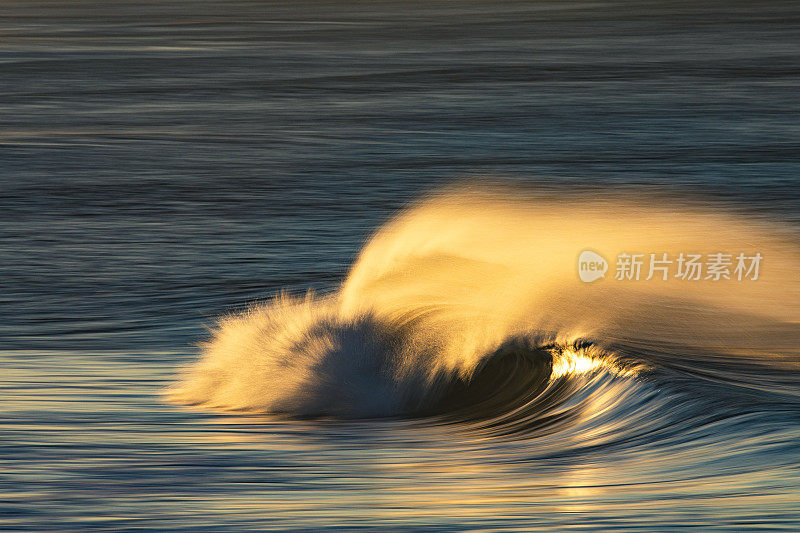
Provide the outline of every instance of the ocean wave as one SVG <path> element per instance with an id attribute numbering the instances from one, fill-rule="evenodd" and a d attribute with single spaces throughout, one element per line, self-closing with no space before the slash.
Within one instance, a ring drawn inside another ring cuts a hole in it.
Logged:
<path id="1" fill-rule="evenodd" d="M 541 434 L 598 422 L 614 428 L 620 420 L 653 424 L 645 415 L 660 406 L 685 418 L 698 417 L 710 404 L 701 402 L 690 417 L 679 407 L 723 386 L 728 396 L 776 394 L 800 398 L 794 378 L 800 368 L 800 283 L 797 276 L 800 254 L 791 234 L 778 224 L 748 219 L 727 209 L 690 207 L 679 199 L 542 195 L 520 189 L 461 186 L 427 197 L 380 228 L 366 245 L 340 289 L 328 295 L 282 296 L 219 320 L 200 357 L 166 393 L 171 402 L 217 410 L 335 418 L 414 417 L 467 426 L 476 431 L 497 434 Z M 613 272 L 592 284 L 580 281 L 576 260 L 584 249 L 612 259 L 623 253 L 668 254 L 758 253 L 765 258 L 758 280 L 613 279 Z M 695 383 L 687 394 L 687 379 Z"/>

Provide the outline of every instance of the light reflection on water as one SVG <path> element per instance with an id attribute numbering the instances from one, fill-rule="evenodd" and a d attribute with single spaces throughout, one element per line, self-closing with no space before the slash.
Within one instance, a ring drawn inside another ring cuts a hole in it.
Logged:
<path id="1" fill-rule="evenodd" d="M 401 525 L 405 528 L 503 528 L 523 530 L 567 529 L 580 524 L 606 530 L 636 526 L 641 517 L 677 527 L 709 524 L 731 531 L 763 522 L 792 524 L 796 518 L 796 489 L 800 479 L 785 446 L 800 437 L 797 429 L 768 433 L 744 433 L 741 439 L 687 436 L 684 444 L 595 453 L 564 454 L 564 436 L 531 440 L 482 438 L 454 427 L 399 420 L 374 420 L 354 422 L 280 420 L 261 417 L 213 415 L 176 408 L 159 402 L 157 395 L 184 355 L 175 353 L 139 354 L 149 364 L 138 363 L 134 354 L 4 352 L 0 364 L 12 370 L 2 375 L 2 435 L 4 483 L 15 488 L 3 505 L 5 526 L 30 524 L 33 519 L 39 526 L 124 528 L 126 524 L 204 529 L 212 516 L 217 527 L 256 526 L 260 529 L 345 528 Z M 772 447 L 768 469 L 757 462 Z M 755 422 L 744 415 L 739 424 Z"/>

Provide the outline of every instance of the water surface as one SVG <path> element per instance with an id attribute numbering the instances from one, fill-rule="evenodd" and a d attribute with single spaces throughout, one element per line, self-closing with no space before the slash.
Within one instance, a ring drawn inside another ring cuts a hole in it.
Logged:
<path id="1" fill-rule="evenodd" d="M 646 327 L 612 339 L 569 332 L 615 358 L 647 363 L 652 369 L 636 377 L 578 372 L 549 407 L 559 412 L 584 414 L 529 431 L 489 431 L 460 417 L 302 418 L 193 409 L 165 403 L 159 393 L 193 360 L 215 317 L 266 301 L 278 292 L 336 294 L 368 237 L 409 203 L 453 180 L 502 178 L 538 195 L 631 196 L 659 195 L 714 216 L 723 212 L 744 225 L 766 223 L 785 237 L 775 252 L 791 266 L 800 218 L 800 121 L 797 104 L 800 11 L 793 2 L 644 3 L 514 2 L 54 2 L 44 0 L 0 5 L 0 464 L 0 527 L 13 530 L 208 531 L 275 530 L 558 531 L 794 530 L 800 527 L 798 456 L 797 322 L 790 318 L 796 281 L 785 275 L 773 295 L 788 315 L 747 320 L 737 334 L 748 357 L 667 336 L 673 322 L 638 322 L 661 335 L 643 345 Z M 636 226 L 638 219 L 621 210 L 619 223 Z"/>

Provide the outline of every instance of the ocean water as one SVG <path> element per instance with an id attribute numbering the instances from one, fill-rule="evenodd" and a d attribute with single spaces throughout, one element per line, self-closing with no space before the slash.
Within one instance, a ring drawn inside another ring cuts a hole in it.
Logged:
<path id="1" fill-rule="evenodd" d="M 800 526 L 800 117 L 798 110 L 800 10 L 796 2 L 384 2 L 52 1 L 0 2 L 0 530 L 22 531 L 797 531 Z M 616 280 L 622 253 L 667 254 L 675 270 L 679 254 L 762 254 L 758 279 L 706 280 L 663 279 Z M 605 279 L 581 283 L 576 259 L 588 249 L 609 261 Z"/>

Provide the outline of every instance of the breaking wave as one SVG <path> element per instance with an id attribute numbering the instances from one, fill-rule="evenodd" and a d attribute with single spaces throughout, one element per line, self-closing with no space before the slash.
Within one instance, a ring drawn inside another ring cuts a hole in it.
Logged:
<path id="1" fill-rule="evenodd" d="M 429 417 L 443 423 L 459 423 L 487 433 L 546 433 L 577 427 L 615 427 L 620 420 L 650 428 L 659 419 L 660 428 L 707 415 L 715 397 L 725 396 L 727 402 L 798 398 L 797 377 L 800 366 L 800 284 L 797 273 L 800 257 L 794 232 L 776 223 L 744 217 L 726 208 L 693 207 L 675 198 L 540 193 L 509 187 L 485 188 L 462 186 L 434 194 L 405 210 L 373 235 L 336 293 L 298 297 L 284 295 L 219 320 L 200 357 L 166 393 L 171 402 L 217 410 L 335 418 Z M 674 276 L 615 280 L 613 262 L 621 253 L 678 257 L 681 253 L 706 255 L 720 253 L 763 256 L 758 279 L 683 280 Z M 578 279 L 578 258 L 583 250 L 592 250 L 610 263 L 606 278 L 587 284 Z"/>

